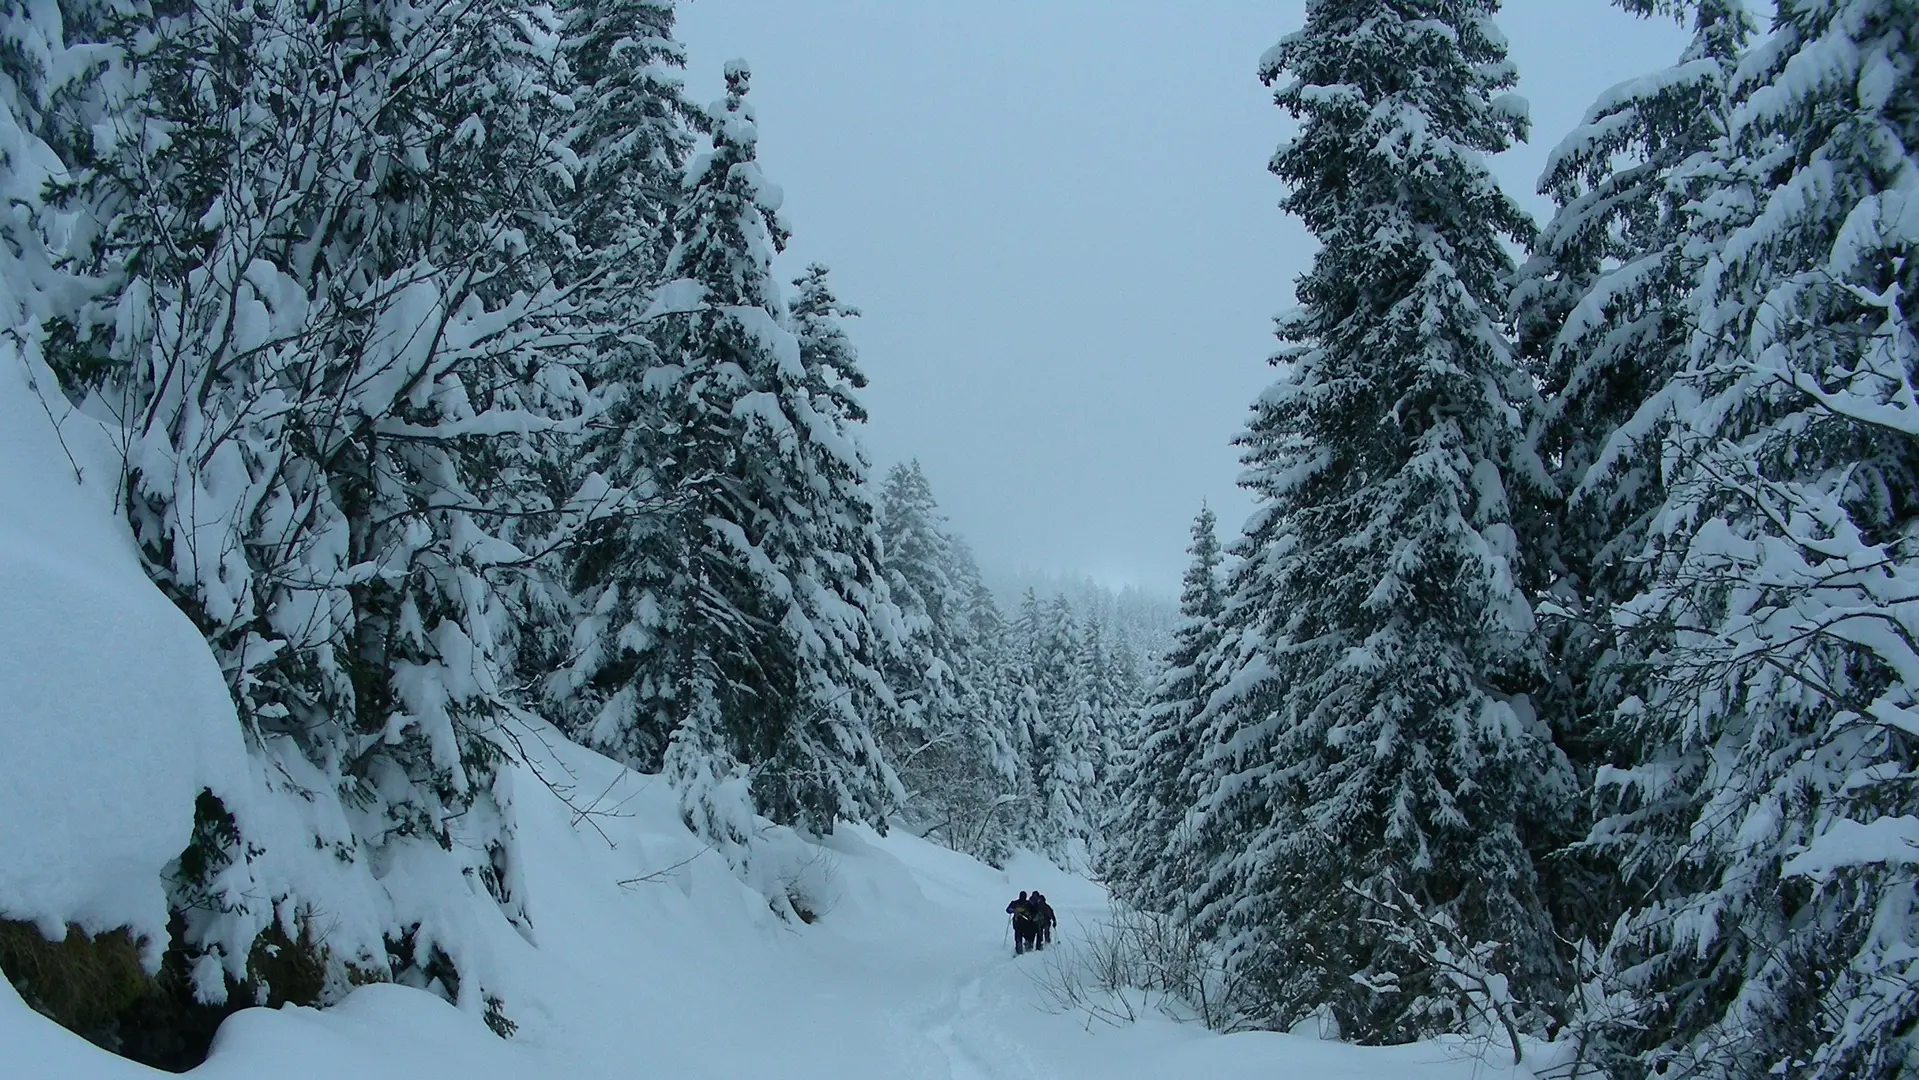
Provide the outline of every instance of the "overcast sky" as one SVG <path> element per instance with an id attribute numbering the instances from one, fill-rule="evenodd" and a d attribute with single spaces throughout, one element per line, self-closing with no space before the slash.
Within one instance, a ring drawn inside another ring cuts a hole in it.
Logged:
<path id="1" fill-rule="evenodd" d="M 1291 303 L 1291 280 L 1309 263 L 1313 243 L 1276 205 L 1283 189 L 1264 169 L 1286 124 L 1254 73 L 1260 53 L 1303 22 L 1302 0 L 967 0 L 686 0 L 679 9 L 694 100 L 718 98 L 722 64 L 736 56 L 750 62 L 765 171 L 785 190 L 789 278 L 810 260 L 831 265 L 841 297 L 864 312 L 850 328 L 871 381 L 866 445 L 880 467 L 919 457 L 946 512 L 989 568 L 1083 572 L 1108 583 L 1175 593 L 1190 521 L 1204 499 L 1218 509 L 1229 540 L 1250 510 L 1231 443 L 1255 394 L 1270 381 L 1271 317 Z M 1501 180 L 1538 215 L 1549 209 L 1531 190 L 1545 155 L 1605 87 L 1672 61 L 1686 40 L 1676 23 L 1633 20 L 1601 0 L 1509 0 L 1502 20 L 1534 119 L 1534 140 L 1495 161 Z"/>

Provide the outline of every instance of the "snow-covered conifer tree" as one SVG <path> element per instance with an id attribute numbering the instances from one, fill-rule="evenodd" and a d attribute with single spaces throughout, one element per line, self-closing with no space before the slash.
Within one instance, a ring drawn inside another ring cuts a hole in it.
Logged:
<path id="1" fill-rule="evenodd" d="M 1082 630 L 1065 595 L 1056 595 L 1047 603 L 1028 589 L 1014 631 L 1022 656 L 1016 660 L 1016 726 L 1025 737 L 1031 800 L 1026 817 L 1025 842 L 1067 866 L 1082 863 L 1097 806 L 1092 763 L 1087 759 L 1093 748 L 1096 705 L 1091 701 L 1090 682 L 1081 666 Z"/>
<path id="2" fill-rule="evenodd" d="M 560 6 L 565 54 L 578 85 L 570 144 L 580 159 L 574 233 L 583 250 L 601 255 L 593 263 L 604 284 L 599 293 L 611 302 L 619 289 L 633 290 L 626 302 L 644 305 L 649 287 L 656 285 L 671 243 L 663 238 L 693 141 L 691 125 L 703 122 L 702 114 L 685 99 L 679 72 L 684 63 L 684 48 L 673 39 L 675 0 L 572 0 Z"/>
<path id="3" fill-rule="evenodd" d="M 961 711 L 979 744 L 991 787 L 972 795 L 978 822 L 973 832 L 977 838 L 963 847 L 996 864 L 1009 854 L 1020 833 L 1030 771 L 1014 698 L 1017 686 L 1006 621 L 965 541 L 953 536 L 949 544 L 948 580 L 955 584 L 961 605 L 952 626 L 959 641 Z M 982 804 L 979 798 L 989 790 L 991 800 Z"/>
<path id="4" fill-rule="evenodd" d="M 1708 0 L 1692 5 L 1693 38 L 1673 67 L 1611 87 L 1553 152 L 1539 185 L 1559 206 L 1523 271 L 1514 297 L 1523 358 L 1542 390 L 1527 424 L 1549 480 L 1521 516 L 1529 580 L 1552 598 L 1541 624 L 1549 675 L 1534 701 L 1586 782 L 1613 757 L 1610 717 L 1622 700 L 1638 695 L 1650 670 L 1639 641 L 1623 641 L 1611 630 L 1610 610 L 1645 585 L 1644 547 L 1650 518 L 1664 496 L 1660 448 L 1674 420 L 1672 379 L 1685 364 L 1693 282 L 1722 230 L 1707 197 L 1723 182 L 1728 80 L 1753 26 L 1742 0 Z M 1562 855 L 1548 876 L 1564 933 L 1603 936 L 1619 911 L 1617 896 L 1628 886 L 1612 867 Z M 1575 839 L 1590 822 L 1583 813 L 1569 813 L 1551 832 L 1562 839 Z M 1647 0 L 1620 0 L 1620 5 L 1645 16 L 1667 8 Z"/>
<path id="5" fill-rule="evenodd" d="M 0 306 L 10 330 L 0 356 L 18 356 L 33 382 L 51 328 L 76 321 L 76 309 L 91 289 L 66 261 L 71 254 L 60 237 L 59 202 L 46 196 L 71 189 L 72 171 L 83 167 L 76 145 L 88 139 L 96 126 L 121 123 L 114 110 L 125 104 L 128 73 L 118 57 L 102 63 L 99 43 L 86 39 L 110 13 L 101 5 L 77 2 L 62 9 L 19 5 L 0 13 L 0 35 L 8 44 L 0 53 L 0 172 L 11 214 L 0 225 Z M 61 348 L 55 340 L 52 355 L 59 359 Z"/>
<path id="6" fill-rule="evenodd" d="M 1109 878 L 1118 894 L 1130 904 L 1162 912 L 1171 909 L 1190 872 L 1184 861 L 1181 825 L 1195 801 L 1186 785 L 1195 781 L 1200 733 L 1195 723 L 1204 703 L 1200 695 L 1205 682 L 1201 664 L 1217 651 L 1223 602 L 1221 573 L 1222 551 L 1217 534 L 1217 520 L 1210 508 L 1203 508 L 1192 525 L 1191 562 L 1183 578 L 1175 643 L 1137 714 L 1114 814 L 1115 847 L 1108 857 Z"/>
<path id="7" fill-rule="evenodd" d="M 1077 629 L 1072 658 L 1074 693 L 1065 714 L 1069 722 L 1063 731 L 1080 780 L 1076 821 L 1072 831 L 1083 838 L 1086 849 L 1081 861 L 1087 869 L 1103 858 L 1107 842 L 1100 827 L 1109 817 L 1117 788 L 1119 766 L 1124 757 L 1123 741 L 1138 704 L 1136 661 L 1110 640 L 1102 620 L 1088 617 Z"/>
<path id="8" fill-rule="evenodd" d="M 993 670 L 981 658 L 968 616 L 977 574 L 966 551 L 946 528 L 923 470 L 917 461 L 895 466 L 887 475 L 880 496 L 886 574 L 891 595 L 903 618 L 904 642 L 887 674 L 900 702 L 895 730 L 887 733 L 888 750 L 908 792 L 907 813 L 932 837 L 995 862 L 1008 855 L 1004 803 L 1012 775 L 1007 767 L 1004 733 L 998 729 L 988 697 Z"/>
<path id="9" fill-rule="evenodd" d="M 1051 689 L 1061 677 L 1046 656 L 1048 615 L 1036 590 L 1030 587 L 1023 592 L 1019 606 L 1006 629 L 1007 649 L 1002 654 L 1004 687 L 1011 731 L 1021 769 L 1017 790 L 1020 802 L 1017 842 L 1037 850 L 1044 849 L 1051 838 L 1037 781 L 1051 748 L 1051 721 L 1049 717 Z"/>
<path id="10" fill-rule="evenodd" d="M 961 616 L 962 597 L 947 576 L 949 538 L 938 517 L 937 503 L 918 461 L 896 465 L 884 478 L 879 498 L 886 574 L 890 592 L 905 621 L 905 641 L 888 673 L 901 705 L 897 753 L 910 753 L 939 737 L 956 718 L 960 708 L 953 625 Z"/>
<path id="11" fill-rule="evenodd" d="M 558 502 L 583 491 L 593 498 L 580 508 L 585 542 L 543 546 L 536 572 L 521 576 L 513 595 L 516 678 L 537 691 L 542 709 L 572 732 L 584 729 L 603 709 L 633 708 L 634 701 L 596 683 L 578 685 L 569 677 L 600 666 L 574 651 L 580 641 L 603 646 L 608 627 L 631 627 L 639 616 L 628 607 L 638 597 L 608 586 L 604 565 L 629 553 L 657 520 L 658 503 L 648 462 L 636 458 L 625 428 L 642 423 L 638 387 L 655 360 L 647 332 L 671 241 L 666 227 L 702 115 L 682 94 L 683 47 L 672 38 L 676 5 L 670 0 L 637 0 L 631 3 L 576 0 L 559 6 L 561 51 L 573 78 L 567 146 L 578 162 L 564 212 L 574 252 L 562 264 L 572 293 L 578 368 L 594 390 L 588 434 L 567 440 L 538 467 Z M 551 529 L 552 521 L 534 520 L 533 530 Z M 656 746 L 636 756 L 658 761 Z M 582 622 L 591 622 L 599 633 L 579 633 Z"/>
<path id="12" fill-rule="evenodd" d="M 591 741 L 646 769 L 660 764 L 679 783 L 693 823 L 712 817 L 702 804 L 736 791 L 700 781 L 748 767 L 754 808 L 778 822 L 829 832 L 838 817 L 881 821 L 894 785 L 873 735 L 872 712 L 893 702 L 878 668 L 891 608 L 878 573 L 878 535 L 853 427 L 862 417 L 851 395 L 862 379 L 836 319 L 841 312 L 818 271 L 805 278 L 790 322 L 771 264 L 786 235 L 776 216 L 781 194 L 759 171 L 745 64 L 727 67 L 727 98 L 709 111 L 713 147 L 691 162 L 669 229 L 675 238 L 651 346 L 657 358 L 637 385 L 636 422 L 624 426 L 620 451 L 634 468 L 647 468 L 666 511 L 639 544 L 616 546 L 581 570 L 603 593 L 591 612 L 622 615 L 586 624 L 574 685 L 595 685 L 607 696 L 586 734 Z M 683 739 L 674 733 L 704 694 L 712 698 L 719 738 Z M 720 752 L 727 762 L 691 759 Z"/>
<path id="13" fill-rule="evenodd" d="M 819 743 L 793 765 L 807 773 L 837 773 L 838 803 L 846 817 L 884 823 L 884 808 L 897 800 L 897 783 L 877 753 L 874 730 L 889 723 L 898 706 L 884 673 L 886 661 L 901 649 L 900 614 L 890 598 L 882 569 L 882 539 L 870 483 L 871 465 L 858 439 L 867 414 L 857 395 L 868 384 L 842 321 L 859 313 L 839 301 L 830 287 L 827 268 L 813 263 L 794 282 L 789 322 L 798 342 L 802 370 L 797 381 L 780 365 L 772 391 L 781 413 L 765 415 L 752 430 L 770 455 L 774 447 L 789 458 L 785 478 L 766 500 L 780 518 L 783 550 L 770 547 L 797 590 L 783 626 L 799 640 L 808 675 L 804 706 L 819 715 L 805 723 Z M 814 781 L 790 781 L 798 793 Z"/>
<path id="14" fill-rule="evenodd" d="M 1908 0 L 1782 0 L 1771 33 L 1738 65 L 1726 160 L 1730 179 L 1703 206 L 1734 226 L 1713 249 L 1693 298 L 1690 351 L 1670 397 L 1674 421 L 1661 449 L 1666 496 L 1647 530 L 1651 582 L 1617 614 L 1621 634 L 1652 659 L 1656 678 L 1620 711 L 1632 756 L 1600 777 L 1611 811 L 1592 839 L 1654 885 L 1614 932 L 1590 1010 L 1618 1068 L 1696 1077 L 1890 1077 L 1910 1075 L 1919 1056 L 1913 956 L 1919 952 L 1919 906 L 1911 851 L 1919 840 L 1915 692 L 1919 688 L 1913 495 L 1919 484 L 1914 376 L 1919 363 L 1919 152 L 1912 104 L 1919 99 L 1919 7 Z"/>
<path id="15" fill-rule="evenodd" d="M 1429 0 L 1415 4 L 1316 0 L 1304 26 L 1265 55 L 1260 72 L 1302 126 L 1270 166 L 1291 188 L 1284 203 L 1323 244 L 1297 288 L 1301 308 L 1279 320 L 1281 378 L 1259 398 L 1242 442 L 1251 485 L 1262 504 L 1241 542 L 1221 661 L 1208 679 L 1208 774 L 1200 799 L 1199 881 L 1190 914 L 1264 997 L 1256 1018 L 1283 1027 L 1326 1005 L 1350 1038 L 1394 1041 L 1475 1024 L 1470 997 L 1411 942 L 1440 925 L 1471 942 L 1495 942 L 1515 995 L 1537 1003 L 1555 994 L 1556 954 L 1524 833 L 1541 799 L 1563 798 L 1564 765 L 1526 700 L 1517 696 L 1533 616 L 1518 575 L 1507 481 L 1523 465 L 1517 406 L 1530 390 L 1502 331 L 1509 260 L 1503 242 L 1529 240 L 1530 224 L 1487 172 L 1482 155 L 1506 148 L 1527 126 L 1521 105 L 1500 93 L 1516 81 L 1489 0 Z"/>

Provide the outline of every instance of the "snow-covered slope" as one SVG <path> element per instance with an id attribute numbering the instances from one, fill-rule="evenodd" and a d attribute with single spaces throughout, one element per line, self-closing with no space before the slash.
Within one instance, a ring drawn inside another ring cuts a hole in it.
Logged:
<path id="1" fill-rule="evenodd" d="M 632 773 L 525 717 L 516 726 L 527 757 L 512 774 L 530 931 L 523 933 L 462 882 L 382 879 L 447 907 L 463 925 L 518 1031 L 508 1040 L 429 992 L 386 984 L 361 988 L 331 1011 L 247 1009 L 227 1021 L 198 1077 L 309 1080 L 703 1077 L 946 1078 L 1256 1076 L 1447 1079 L 1502 1075 L 1451 1044 L 1368 1050 L 1276 1033 L 1219 1036 L 1157 1016 L 1120 1029 L 1049 1009 L 1038 980 L 1107 909 L 1103 889 L 1026 855 L 1004 872 L 909 836 L 848 827 L 817 848 L 774 836 L 766 859 L 822 916 L 810 927 L 786 923 L 681 825 L 677 797 L 657 778 Z M 209 785 L 243 818 L 274 813 L 250 767 L 223 681 L 193 627 L 143 576 L 111 500 L 113 450 L 99 426 L 29 392 L 24 367 L 11 355 L 0 369 L 0 851 L 0 913 L 98 929 L 127 924 L 159 941 L 165 913 L 159 875 L 186 842 L 198 790 Z M 35 1013 L 0 979 L 0 1076 L 89 1080 L 163 1075 L 103 1052 Z M 1014 890 L 1042 888 L 1061 910 L 1063 949 L 1015 960 L 1002 909 Z M 349 933 L 360 917 L 342 902 L 313 910 L 317 927 Z M 324 882 L 304 881 L 298 895 L 324 894 Z"/>

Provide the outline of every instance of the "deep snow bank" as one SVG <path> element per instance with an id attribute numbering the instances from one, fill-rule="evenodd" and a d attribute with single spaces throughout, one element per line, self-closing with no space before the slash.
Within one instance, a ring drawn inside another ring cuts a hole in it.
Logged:
<path id="1" fill-rule="evenodd" d="M 115 452 L 102 426 L 34 393 L 25 361 L 10 351 L 0 354 L 0 741 L 6 757 L 0 772 L 0 915 L 36 921 L 56 937 L 67 920 L 94 931 L 126 925 L 162 944 L 167 915 L 160 872 L 188 843 L 196 796 L 208 786 L 230 801 L 241 802 L 247 763 L 233 705 L 214 661 L 196 629 L 145 577 L 113 503 Z"/>

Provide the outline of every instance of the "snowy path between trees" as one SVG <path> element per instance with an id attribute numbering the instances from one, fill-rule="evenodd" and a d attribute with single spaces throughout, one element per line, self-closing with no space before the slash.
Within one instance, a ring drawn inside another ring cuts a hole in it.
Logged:
<path id="1" fill-rule="evenodd" d="M 373 888 L 404 894 L 457 942 L 468 998 L 497 994 L 518 1031 L 508 1040 L 432 993 L 389 984 L 361 987 L 332 1009 L 245 1009 L 223 1024 L 209 1060 L 190 1075 L 211 1080 L 735 1080 L 978 1080 L 1287 1077 L 1357 1080 L 1494 1080 L 1512 1071 L 1447 1042 L 1371 1050 L 1270 1032 L 1222 1036 L 1148 1012 L 1139 1023 L 1118 1028 L 1050 1007 L 1040 977 L 1073 956 L 1074 938 L 1108 912 L 1102 888 L 1027 855 L 1002 871 L 905 834 L 848 827 L 816 847 L 789 840 L 769 846 L 823 915 L 813 926 L 789 925 L 682 826 L 675 797 L 658 778 L 634 774 L 527 719 L 517 729 L 527 758 L 509 772 L 521 862 L 512 884 L 531 924 L 516 928 L 477 883 L 421 876 L 412 864 L 389 865 Z M 221 674 L 196 629 L 144 577 L 113 501 L 114 449 L 101 427 L 69 416 L 58 438 L 16 370 L 0 374 L 0 632 L 0 727 L 9 739 L 0 769 L 0 909 L 10 917 L 155 931 L 167 921 L 160 877 L 188 840 L 196 794 L 209 786 L 246 812 L 250 841 L 283 856 L 314 845 L 306 820 L 261 795 Z M 37 1014 L 0 978 L 0 1080 L 128 1080 L 165 1076 L 94 1047 Z M 1003 909 L 1014 892 L 1040 888 L 1061 914 L 1059 948 L 1014 959 Z M 334 889 L 331 854 L 306 862 L 297 886 L 320 936 L 355 919 L 353 889 Z"/>
<path id="2" fill-rule="evenodd" d="M 217 1080 L 446 1080 L 816 1077 L 838 1080 L 993 1080 L 1290 1077 L 1365 1080 L 1487 1080 L 1513 1073 L 1452 1043 L 1366 1049 L 1271 1032 L 1222 1036 L 1154 1014 L 1121 1028 L 1053 1008 L 1038 979 L 1054 964 L 1071 962 L 1075 935 L 1104 916 L 1108 903 L 1101 887 L 1026 854 L 1001 871 L 910 836 L 849 827 L 826 841 L 807 873 L 825 911 L 810 927 L 785 924 L 680 826 L 671 793 L 655 778 L 635 775 L 569 743 L 530 739 L 539 774 L 563 790 L 564 800 L 524 766 L 516 777 L 531 942 L 477 897 L 468 916 L 485 947 L 476 954 L 519 1029 L 511 1040 L 497 1039 L 475 1018 L 422 991 L 386 985 L 361 988 L 334 1009 L 247 1010 L 227 1021 L 209 1061 L 190 1075 Z M 4 982 L 0 984 L 0 1076 L 37 1080 L 113 1080 L 161 1075 L 96 1049 L 28 1010 Z M 1014 959 L 1002 908 L 1015 891 L 1043 889 L 1061 914 L 1060 942 L 1050 951 Z"/>

